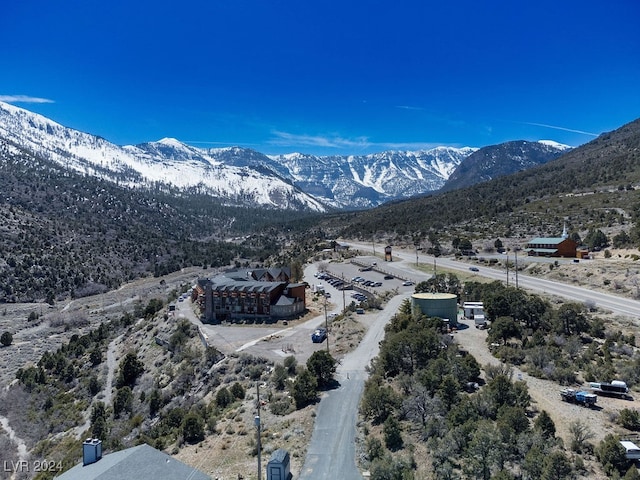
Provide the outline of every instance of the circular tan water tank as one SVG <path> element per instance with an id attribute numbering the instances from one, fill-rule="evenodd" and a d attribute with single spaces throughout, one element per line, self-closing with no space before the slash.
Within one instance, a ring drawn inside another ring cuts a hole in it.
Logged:
<path id="1" fill-rule="evenodd" d="M 419 312 L 430 317 L 437 317 L 449 320 L 450 325 L 457 325 L 457 296 L 453 294 L 443 293 L 414 293 L 411 297 L 412 314 Z"/>

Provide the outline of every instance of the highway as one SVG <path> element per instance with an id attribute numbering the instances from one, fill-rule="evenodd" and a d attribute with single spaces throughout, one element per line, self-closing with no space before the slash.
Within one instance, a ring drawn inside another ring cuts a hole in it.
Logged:
<path id="1" fill-rule="evenodd" d="M 617 315 L 627 316 L 636 322 L 640 315 L 640 302 L 635 300 L 558 282 L 548 280 L 523 274 L 519 271 L 517 279 L 517 286 L 531 292 L 557 296 L 580 303 L 587 302 L 599 308 Z M 414 269 L 416 258 L 415 252 L 393 250 L 394 268 L 400 268 L 420 281 L 425 274 Z M 469 273 L 469 263 L 449 258 L 437 257 L 435 261 L 436 271 L 438 267 Z M 506 272 L 504 271 L 474 263 L 473 266 L 477 267 L 478 271 L 473 273 L 480 276 L 506 282 Z M 346 242 L 361 251 L 371 252 L 374 247 L 370 244 L 351 242 Z M 418 254 L 418 262 L 423 265 L 434 265 L 434 257 Z M 515 272 L 509 272 L 509 285 L 516 286 Z"/>

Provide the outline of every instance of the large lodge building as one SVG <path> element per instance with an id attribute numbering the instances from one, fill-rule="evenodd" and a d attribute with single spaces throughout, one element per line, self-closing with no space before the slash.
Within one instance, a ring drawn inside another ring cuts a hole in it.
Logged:
<path id="1" fill-rule="evenodd" d="M 305 294 L 306 283 L 289 283 L 290 273 L 289 268 L 272 268 L 270 269 L 236 270 L 227 272 L 210 278 L 199 279 L 195 288 L 192 293 L 192 301 L 197 302 L 203 314 L 202 322 L 209 323 L 246 319 L 275 320 L 294 316 L 306 311 Z"/>

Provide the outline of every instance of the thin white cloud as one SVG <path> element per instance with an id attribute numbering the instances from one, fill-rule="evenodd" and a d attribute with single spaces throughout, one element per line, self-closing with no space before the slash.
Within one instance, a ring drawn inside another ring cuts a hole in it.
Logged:
<path id="1" fill-rule="evenodd" d="M 573 129 L 545 124 L 530 122 L 522 122 L 523 124 L 542 127 L 552 129 L 558 130 L 587 135 L 595 137 L 599 136 L 599 134 L 584 131 Z"/>
<path id="2" fill-rule="evenodd" d="M 275 136 L 269 143 L 273 145 L 292 148 L 297 147 L 319 147 L 341 149 L 349 149 L 353 150 L 354 148 L 374 150 L 424 150 L 433 148 L 443 145 L 439 143 L 413 142 L 370 142 L 367 137 L 360 137 L 353 139 L 344 138 L 337 135 L 303 135 L 280 131 L 272 131 Z"/>
<path id="3" fill-rule="evenodd" d="M 408 150 L 412 151 L 419 150 L 427 150 L 443 146 L 443 143 L 417 142 L 383 142 L 381 143 L 372 144 L 375 146 L 387 150 Z"/>
<path id="4" fill-rule="evenodd" d="M 55 103 L 53 100 L 44 98 L 27 96 L 25 95 L 0 95 L 0 101 L 8 103 L 36 103 L 40 104 L 45 103 Z"/>
<path id="5" fill-rule="evenodd" d="M 395 107 L 399 109 L 411 110 L 420 111 L 424 110 L 424 108 L 420 107 L 404 105 L 399 105 Z"/>
<path id="6" fill-rule="evenodd" d="M 281 131 L 271 131 L 275 137 L 268 142 L 273 145 L 290 146 L 310 146 L 332 148 L 368 148 L 371 144 L 366 137 L 359 137 L 355 139 L 348 139 L 335 135 L 324 136 L 320 135 L 295 134 Z"/>

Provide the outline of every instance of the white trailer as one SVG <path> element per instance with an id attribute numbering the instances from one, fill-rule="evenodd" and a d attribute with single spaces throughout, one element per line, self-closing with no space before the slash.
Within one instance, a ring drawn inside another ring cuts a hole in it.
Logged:
<path id="1" fill-rule="evenodd" d="M 640 448 L 634 443 L 630 441 L 620 441 L 621 445 L 625 448 L 625 455 L 628 460 L 640 460 Z"/>

